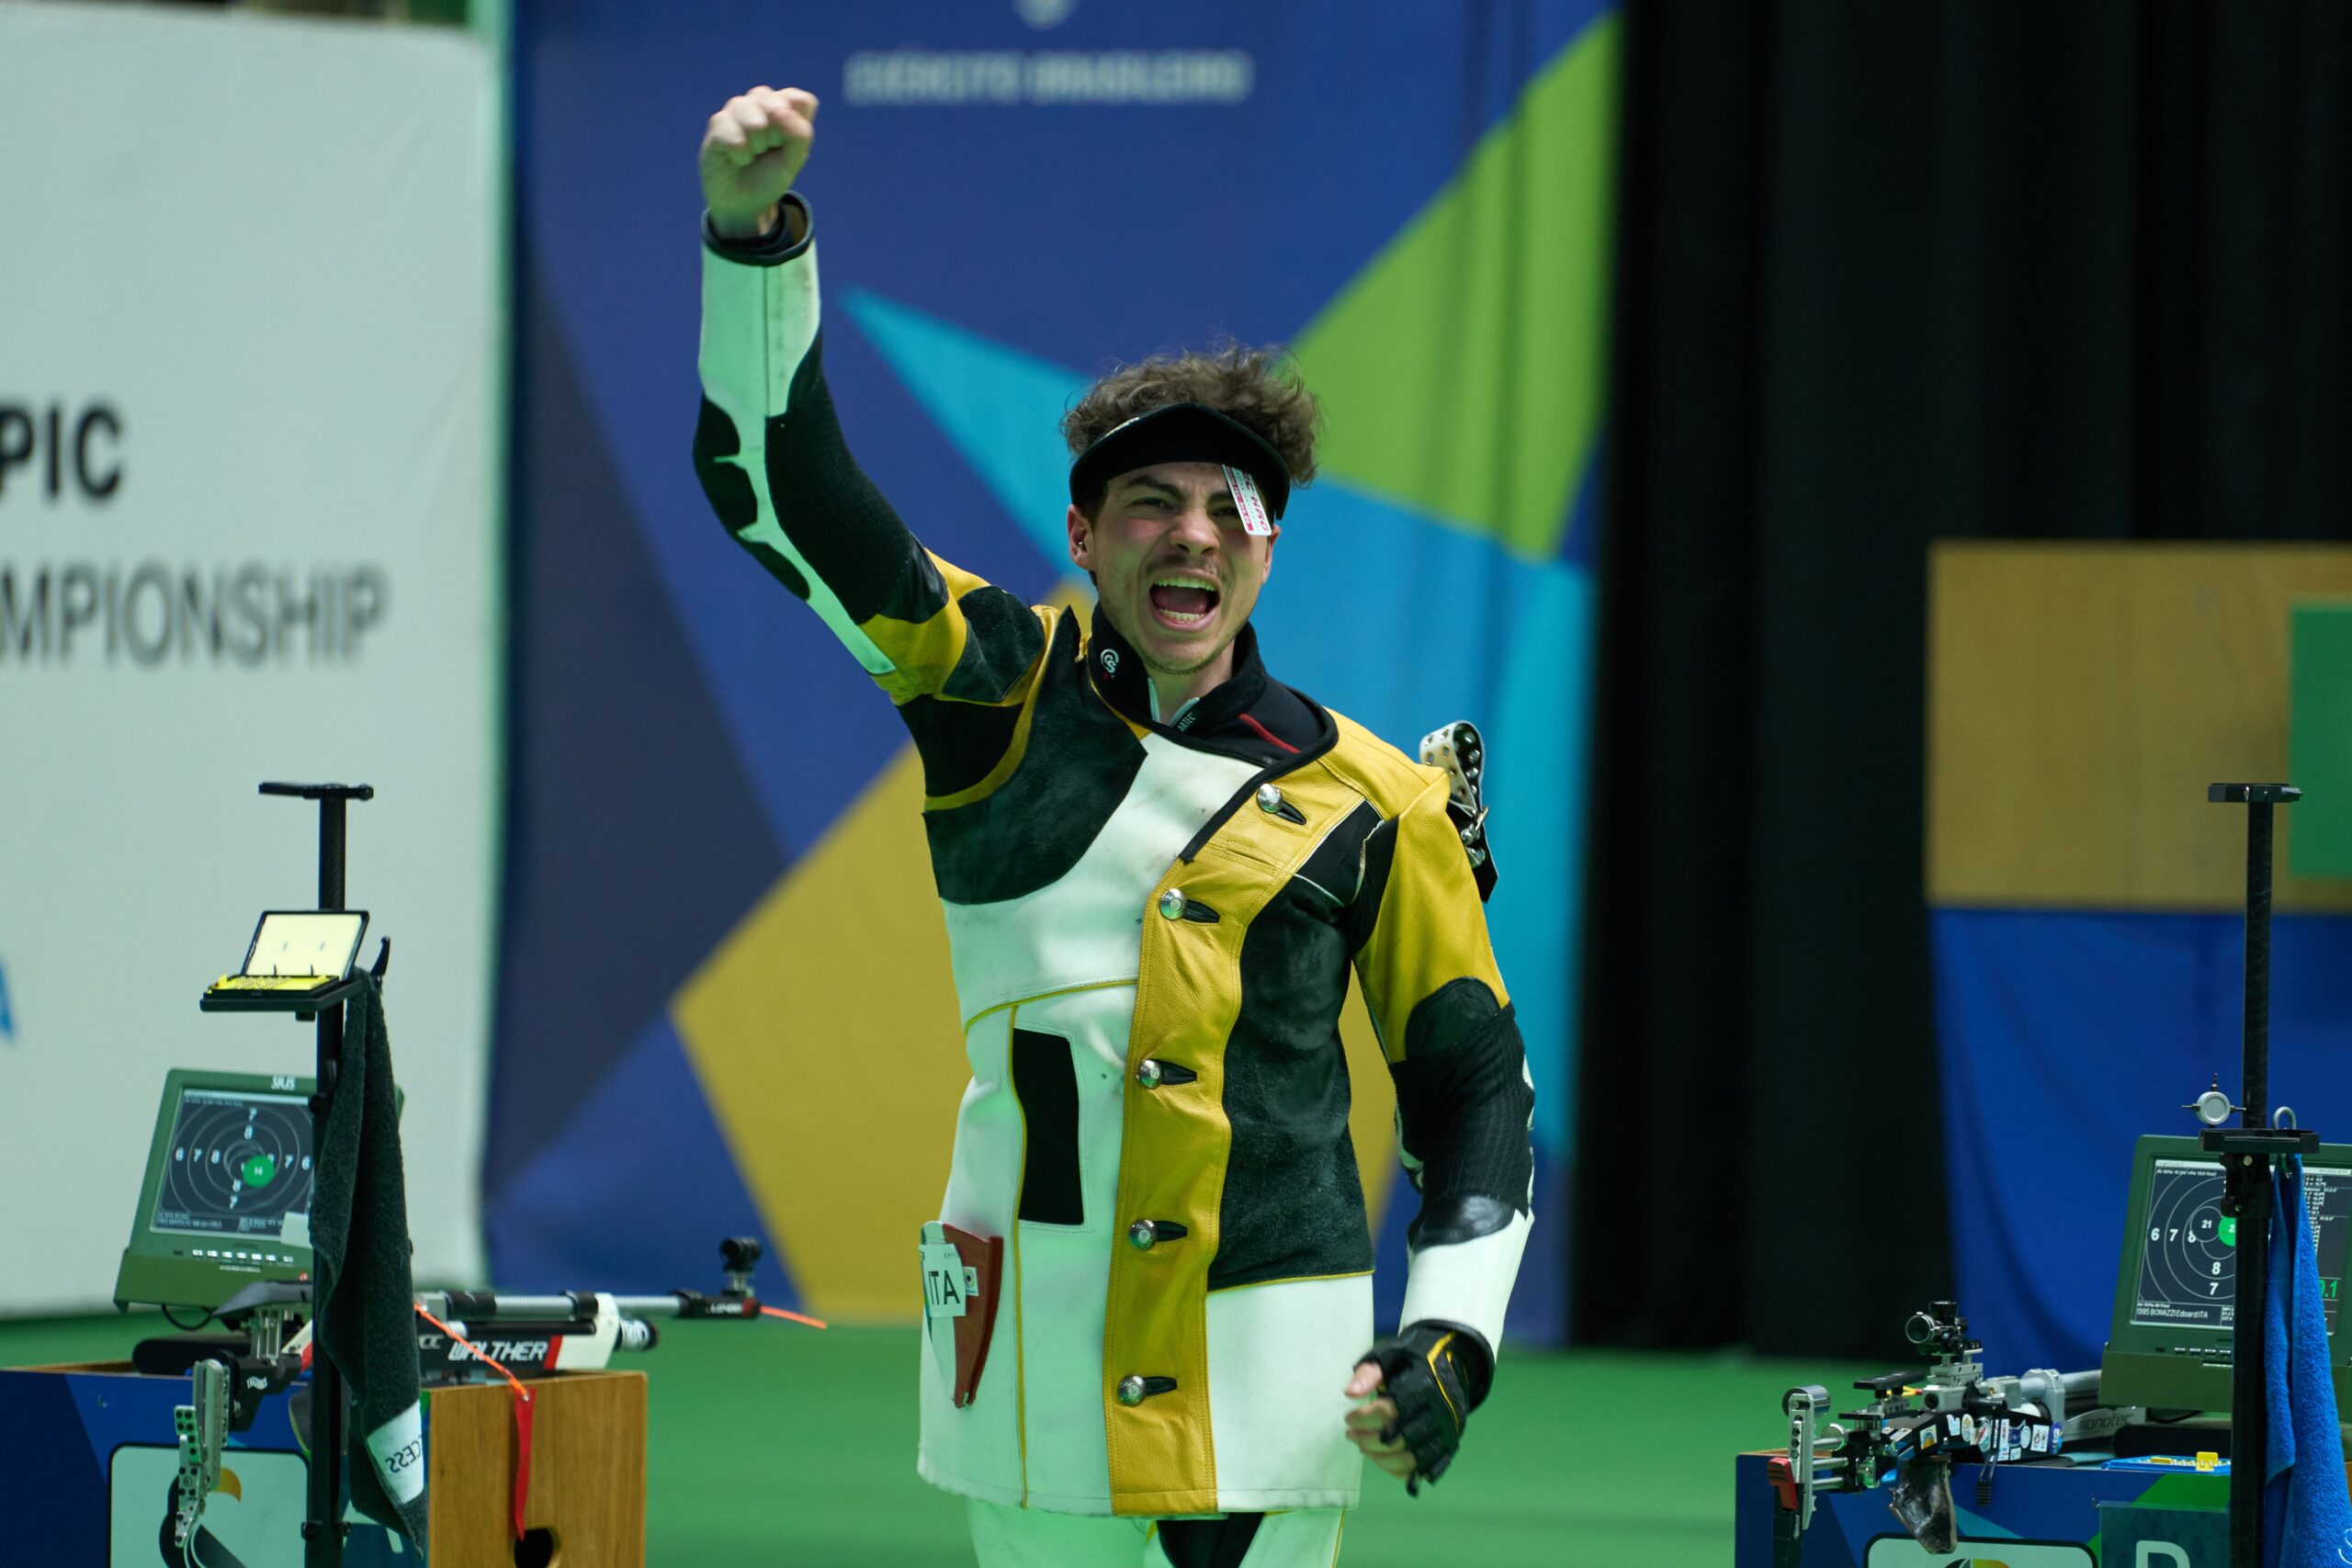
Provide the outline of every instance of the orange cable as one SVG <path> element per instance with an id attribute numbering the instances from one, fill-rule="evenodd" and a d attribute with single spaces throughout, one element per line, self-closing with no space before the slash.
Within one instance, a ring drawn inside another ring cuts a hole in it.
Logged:
<path id="1" fill-rule="evenodd" d="M 760 1309 L 763 1314 L 776 1316 L 820 1329 L 824 1329 L 829 1326 L 824 1321 L 799 1314 L 771 1306 L 763 1305 Z"/>
<path id="2" fill-rule="evenodd" d="M 419 1303 L 414 1303 L 415 1312 L 435 1326 L 466 1348 L 481 1360 L 500 1373 L 521 1399 L 528 1404 L 532 1395 L 503 1364 L 492 1358 L 477 1345 L 458 1333 Z"/>

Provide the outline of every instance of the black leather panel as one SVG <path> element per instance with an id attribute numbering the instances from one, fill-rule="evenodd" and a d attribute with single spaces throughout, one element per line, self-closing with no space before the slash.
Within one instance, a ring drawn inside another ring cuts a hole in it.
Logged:
<path id="1" fill-rule="evenodd" d="M 1012 1031 L 1011 1055 L 1014 1090 L 1024 1117 L 1026 1145 L 1018 1218 L 1025 1222 L 1080 1226 L 1085 1219 L 1079 1152 L 1077 1085 L 1070 1043 L 1059 1035 L 1018 1029 Z"/>

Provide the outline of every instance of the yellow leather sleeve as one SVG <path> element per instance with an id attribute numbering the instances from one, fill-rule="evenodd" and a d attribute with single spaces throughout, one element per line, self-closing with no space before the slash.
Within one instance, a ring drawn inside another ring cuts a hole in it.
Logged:
<path id="1" fill-rule="evenodd" d="M 1431 782 L 1392 822 L 1393 843 L 1375 921 L 1355 957 L 1356 971 L 1385 1054 L 1391 1063 L 1405 1061 L 1412 1052 L 1449 1043 L 1430 1033 L 1446 1028 L 1445 1006 L 1423 1007 L 1457 982 L 1476 982 L 1488 991 L 1492 1002 L 1475 1010 L 1489 1018 L 1509 1001 L 1494 956 L 1476 882 L 1459 836 L 1445 810 L 1446 788 L 1442 780 Z"/>

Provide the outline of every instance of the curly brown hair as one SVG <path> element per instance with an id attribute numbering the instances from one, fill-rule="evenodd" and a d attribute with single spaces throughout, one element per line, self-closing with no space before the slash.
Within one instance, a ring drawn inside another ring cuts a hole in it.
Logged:
<path id="1" fill-rule="evenodd" d="M 1160 407 L 1193 401 L 1218 411 L 1252 430 L 1282 457 L 1294 488 L 1308 485 L 1315 476 L 1315 445 L 1322 411 L 1294 364 L 1279 347 L 1252 348 L 1231 342 L 1212 352 L 1155 355 L 1114 370 L 1098 380 L 1064 416 L 1060 427 L 1073 457 L 1120 424 Z M 1100 491 L 1081 502 L 1080 510 L 1091 518 L 1102 501 Z"/>

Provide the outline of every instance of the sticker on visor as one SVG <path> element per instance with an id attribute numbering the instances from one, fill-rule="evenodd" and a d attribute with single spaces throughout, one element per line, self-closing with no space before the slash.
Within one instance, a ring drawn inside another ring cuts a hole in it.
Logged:
<path id="1" fill-rule="evenodd" d="M 1233 499 L 1239 513 L 1245 534 L 1256 536 L 1272 536 L 1274 530 L 1261 494 L 1254 479 L 1250 474 L 1230 466 L 1222 466 Z"/>

